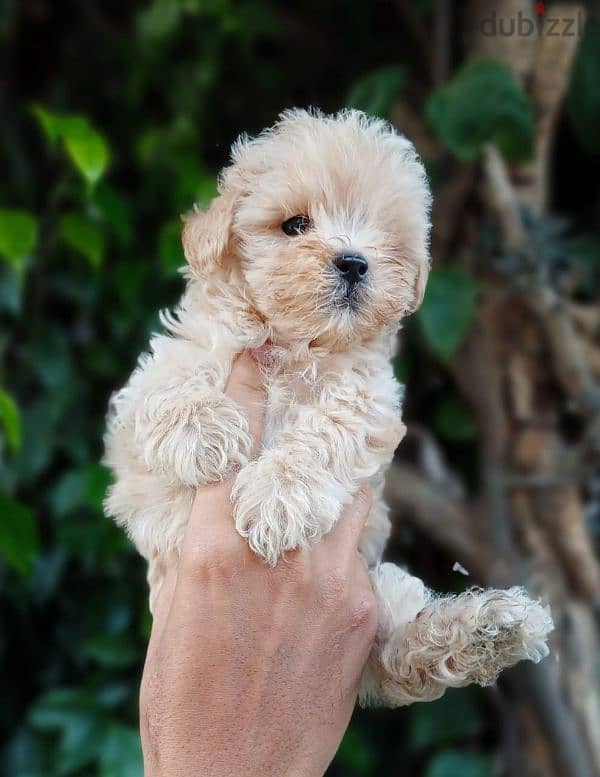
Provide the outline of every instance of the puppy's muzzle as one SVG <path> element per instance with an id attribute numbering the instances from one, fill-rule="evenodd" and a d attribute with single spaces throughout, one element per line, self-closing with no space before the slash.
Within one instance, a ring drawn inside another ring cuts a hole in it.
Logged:
<path id="1" fill-rule="evenodd" d="M 353 288 L 367 277 L 368 269 L 368 262 L 361 254 L 355 253 L 343 253 L 333 258 L 333 264 L 337 272 L 345 281 L 349 288 Z"/>

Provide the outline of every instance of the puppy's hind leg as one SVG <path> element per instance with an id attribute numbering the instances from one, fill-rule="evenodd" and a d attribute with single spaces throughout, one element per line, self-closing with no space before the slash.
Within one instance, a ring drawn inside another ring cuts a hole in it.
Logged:
<path id="1" fill-rule="evenodd" d="M 523 589 L 515 587 L 507 590 L 470 590 L 458 596 L 435 597 L 420 581 L 392 564 L 383 564 L 372 572 L 372 580 L 379 603 L 380 618 L 378 635 L 363 677 L 360 694 L 361 702 L 397 706 L 439 698 L 448 687 L 462 687 L 473 682 L 487 686 L 495 681 L 500 671 L 524 659 L 537 662 L 548 654 L 546 639 L 553 626 L 548 608 L 529 598 Z"/>

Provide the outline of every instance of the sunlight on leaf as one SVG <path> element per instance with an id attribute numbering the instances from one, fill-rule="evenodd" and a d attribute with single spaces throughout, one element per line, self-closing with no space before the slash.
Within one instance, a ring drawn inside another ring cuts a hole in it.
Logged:
<path id="1" fill-rule="evenodd" d="M 63 135 L 66 148 L 69 155 L 78 169 L 91 184 L 95 184 L 103 174 L 109 162 L 109 154 L 107 145 L 103 137 L 85 121 L 73 124 Z"/>
<path id="2" fill-rule="evenodd" d="M 75 166 L 90 185 L 96 184 L 106 170 L 110 160 L 110 152 L 104 136 L 97 130 L 93 126 L 87 117 L 79 115 L 66 115 L 54 114 L 40 106 L 34 106 L 33 112 L 51 145 L 61 139 L 66 151 Z"/>
<path id="3" fill-rule="evenodd" d="M 0 255 L 3 256 L 17 268 L 21 266 L 22 262 L 34 249 L 37 243 L 38 231 L 37 221 L 29 212 L 21 210 L 6 210 L 0 210 Z"/>

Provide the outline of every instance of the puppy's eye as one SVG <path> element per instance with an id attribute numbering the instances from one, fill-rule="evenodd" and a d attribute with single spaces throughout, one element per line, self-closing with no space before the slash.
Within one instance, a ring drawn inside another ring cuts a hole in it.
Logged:
<path id="1" fill-rule="evenodd" d="M 289 236 L 296 236 L 305 232 L 311 225 L 310 219 L 305 215 L 296 215 L 283 222 L 281 226 L 283 232 Z"/>

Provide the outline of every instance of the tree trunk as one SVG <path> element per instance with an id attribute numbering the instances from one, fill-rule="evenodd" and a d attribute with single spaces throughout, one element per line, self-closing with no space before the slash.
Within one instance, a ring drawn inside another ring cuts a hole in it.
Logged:
<path id="1" fill-rule="evenodd" d="M 458 252 L 464 262 L 480 276 L 483 287 L 474 328 L 451 364 L 452 375 L 475 412 L 480 432 L 480 493 L 471 503 L 450 499 L 423 476 L 400 465 L 391 473 L 388 493 L 393 504 L 407 506 L 413 522 L 456 558 L 484 585 L 522 584 L 550 602 L 556 627 L 551 642 L 551 656 L 538 666 L 524 663 L 503 674 L 496 697 L 502 723 L 505 773 L 513 777 L 591 777 L 600 773 L 600 701 L 597 672 L 599 637 L 596 615 L 600 599 L 600 570 L 585 524 L 583 503 L 590 462 L 598 451 L 593 431 L 600 428 L 600 395 L 594 310 L 569 299 L 536 270 L 541 261 L 531 249 L 523 212 L 546 220 L 551 199 L 551 161 L 554 136 L 578 40 L 577 36 L 483 36 L 478 21 L 489 14 L 490 4 L 473 0 L 464 19 L 465 39 L 470 56 L 490 56 L 505 62 L 529 93 L 535 116 L 535 154 L 528 164 L 509 167 L 494 146 L 486 148 L 482 162 L 482 184 L 475 194 L 495 223 L 502 251 L 519 257 L 524 277 L 509 276 L 463 247 Z M 463 167 L 446 186 L 456 214 L 473 193 L 474 171 Z M 534 19 L 532 2 L 505 0 L 494 5 L 497 17 Z M 577 5 L 546 5 L 547 17 L 583 17 L 584 9 Z M 434 239 L 434 264 L 441 263 L 451 238 L 442 222 L 443 239 Z M 583 432 L 564 434 L 565 415 L 577 415 Z"/>

